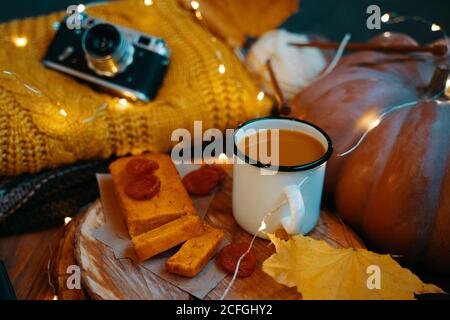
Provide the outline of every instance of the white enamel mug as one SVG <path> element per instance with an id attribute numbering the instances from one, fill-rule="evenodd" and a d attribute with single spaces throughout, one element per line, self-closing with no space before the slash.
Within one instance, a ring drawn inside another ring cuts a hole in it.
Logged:
<path id="1" fill-rule="evenodd" d="M 313 124 L 293 118 L 273 118 L 269 117 L 254 119 L 244 123 L 235 130 L 234 141 L 233 192 L 232 196 L 233 214 L 236 221 L 243 229 L 252 234 L 258 233 L 258 237 L 267 238 L 266 233 L 273 233 L 282 226 L 289 234 L 306 234 L 314 228 L 319 218 L 326 163 L 333 151 L 331 140 L 323 130 Z M 284 166 L 270 167 L 248 157 L 238 147 L 242 139 L 255 133 L 272 129 L 284 129 L 298 131 L 312 136 L 324 146 L 325 152 L 320 158 L 310 163 L 293 166 Z M 258 232 L 264 228 L 264 232 Z"/>

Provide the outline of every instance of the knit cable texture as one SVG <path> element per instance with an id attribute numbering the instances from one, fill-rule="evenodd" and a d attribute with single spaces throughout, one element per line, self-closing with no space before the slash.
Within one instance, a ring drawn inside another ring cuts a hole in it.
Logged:
<path id="1" fill-rule="evenodd" d="M 176 0 L 155 0 L 151 6 L 145 6 L 142 0 L 125 0 L 91 7 L 86 11 L 91 15 L 165 39 L 171 51 L 171 61 L 168 72 L 156 99 L 150 103 L 130 102 L 125 106 L 119 103 L 119 99 L 97 90 L 70 77 L 43 67 L 42 59 L 55 31 L 53 25 L 61 20 L 64 13 L 56 13 L 39 17 L 13 21 L 0 25 L 0 175 L 14 175 L 26 172 L 36 172 L 45 168 L 53 168 L 83 159 L 104 158 L 113 155 L 137 154 L 146 151 L 168 152 L 175 142 L 171 141 L 172 130 L 179 128 L 188 128 L 192 133 L 194 120 L 203 120 L 203 130 L 214 127 L 222 130 L 235 127 L 241 121 L 269 114 L 271 102 L 267 98 L 258 102 L 257 95 L 260 90 L 255 84 L 232 50 L 202 27 L 190 12 L 180 7 Z M 12 40 L 16 37 L 27 37 L 27 46 L 17 47 Z M 220 63 L 224 65 L 226 71 L 222 74 L 218 71 Z"/>

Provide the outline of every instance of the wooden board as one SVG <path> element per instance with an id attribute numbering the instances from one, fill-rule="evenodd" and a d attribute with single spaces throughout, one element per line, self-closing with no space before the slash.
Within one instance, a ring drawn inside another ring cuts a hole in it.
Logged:
<path id="1" fill-rule="evenodd" d="M 67 264 L 68 259 L 63 257 L 72 256 L 80 267 L 83 286 L 90 298 L 97 299 L 190 299 L 190 295 L 147 270 L 135 264 L 129 259 L 116 259 L 111 249 L 94 238 L 91 233 L 104 223 L 101 204 L 99 200 L 87 210 L 75 228 L 75 222 L 70 223 L 75 230 L 72 241 L 63 239 L 61 243 L 72 243 L 72 245 L 60 245 L 60 250 L 67 252 L 55 254 L 54 266 L 61 265 L 62 271 Z M 256 239 L 254 247 L 258 263 L 257 269 L 250 277 L 236 280 L 225 299 L 301 299 L 295 288 L 288 288 L 279 284 L 261 270 L 261 265 L 275 250 L 268 240 Z M 236 223 L 232 215 L 231 189 L 233 183 L 229 174 L 222 188 L 216 195 L 211 204 L 205 219 L 210 224 L 224 229 L 230 240 L 240 242 L 250 242 L 252 236 L 240 228 Z M 323 209 L 318 225 L 309 235 L 316 239 L 323 239 L 332 245 L 338 247 L 364 247 L 362 241 L 338 218 L 327 210 Z M 227 276 L 219 285 L 208 294 L 206 299 L 219 299 L 229 283 L 231 276 Z M 65 238 L 70 237 L 72 233 L 67 230 Z M 67 293 L 62 298 L 72 298 Z M 60 288 L 59 292 L 65 292 L 64 288 Z M 73 295 L 74 298 L 84 298 L 80 296 Z M 57 266 L 52 270 L 58 270 Z"/>
<path id="2" fill-rule="evenodd" d="M 56 252 L 55 250 L 54 258 L 50 260 L 49 267 L 49 281 L 53 288 L 57 297 L 62 300 L 80 300 L 85 299 L 88 297 L 83 289 L 69 289 L 67 286 L 67 282 L 69 275 L 67 271 L 70 265 L 77 265 L 74 253 L 75 236 L 80 221 L 85 215 L 81 214 L 72 219 L 72 221 L 66 226 L 64 234 L 60 240 Z"/>
<path id="3" fill-rule="evenodd" d="M 54 250 L 62 236 L 64 231 L 62 227 L 57 227 L 46 230 L 22 234 L 6 236 L 0 238 L 0 258 L 5 264 L 10 279 L 16 293 L 17 298 L 21 300 L 27 299 L 48 300 L 53 299 L 54 295 L 51 285 L 49 283 L 48 269 L 49 257 L 54 256 Z"/>

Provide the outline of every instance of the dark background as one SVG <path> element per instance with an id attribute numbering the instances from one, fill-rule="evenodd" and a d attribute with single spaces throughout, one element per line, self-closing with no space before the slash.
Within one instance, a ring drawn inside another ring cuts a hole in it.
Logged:
<path id="1" fill-rule="evenodd" d="M 399 16 L 419 16 L 439 25 L 445 30 L 450 31 L 450 0 L 386 0 L 382 1 L 372 0 L 303 0 L 300 5 L 300 11 L 286 21 L 284 25 L 288 30 L 299 31 L 305 31 L 323 35 L 335 41 L 341 39 L 347 31 L 352 34 L 352 41 L 364 41 L 384 31 L 396 31 L 405 33 L 412 36 L 421 43 L 432 42 L 443 35 L 439 32 L 432 32 L 429 26 L 422 23 L 412 22 L 406 22 L 395 25 L 390 25 L 382 24 L 382 30 L 369 30 L 366 26 L 366 21 L 369 15 L 366 12 L 368 6 L 372 4 L 378 5 L 381 10 L 381 14 L 390 13 Z"/>
<path id="2" fill-rule="evenodd" d="M 440 25 L 446 30 L 450 30 L 450 0 L 444 0 L 317 0 L 302 0 L 300 4 L 300 11 L 291 17 L 284 23 L 283 27 L 292 31 L 317 33 L 325 36 L 331 40 L 340 40 L 346 32 L 352 33 L 352 41 L 364 41 L 380 32 L 379 30 L 372 31 L 367 29 L 366 24 L 367 15 L 366 10 L 369 5 L 374 4 L 380 6 L 382 13 L 389 12 L 399 15 L 417 15 Z M 0 23 L 12 19 L 40 15 L 54 11 L 63 10 L 71 4 L 94 2 L 100 1 L 74 0 L 1 0 Z M 429 27 L 418 23 L 403 23 L 397 26 L 385 25 L 381 31 L 400 31 L 414 36 L 420 43 L 432 42 L 440 34 L 431 32 Z"/>
<path id="3" fill-rule="evenodd" d="M 334 41 L 339 41 L 347 31 L 352 34 L 352 41 L 364 41 L 383 31 L 397 31 L 404 32 L 412 36 L 421 43 L 430 42 L 443 35 L 438 32 L 431 32 L 430 27 L 416 23 L 405 23 L 395 26 L 385 24 L 383 29 L 374 31 L 367 29 L 366 24 L 367 15 L 366 10 L 369 5 L 374 4 L 380 6 L 382 13 L 388 12 L 400 15 L 413 15 L 420 16 L 439 25 L 445 30 L 450 31 L 450 0 L 386 0 L 382 1 L 370 0 L 302 0 L 300 6 L 300 12 L 290 17 L 282 26 L 290 31 L 320 34 Z M 50 200 L 46 192 L 42 197 L 48 206 L 38 206 L 31 202 L 29 208 L 33 206 L 39 209 L 42 214 L 36 215 L 42 220 L 47 219 L 46 213 L 51 214 L 59 214 L 63 217 L 74 214 L 79 203 L 85 203 L 89 201 L 78 198 L 82 196 L 96 199 L 98 190 L 93 172 L 102 172 L 100 168 L 106 169 L 107 164 L 103 162 L 93 162 L 87 171 L 82 163 L 73 166 L 81 166 L 79 171 L 72 170 L 74 177 L 61 176 L 66 183 L 72 183 L 77 177 L 79 189 L 72 187 L 70 193 L 68 187 L 63 194 L 56 188 L 55 193 L 60 201 Z M 0 0 L 0 22 L 4 22 L 14 19 L 40 15 L 56 11 L 63 10 L 72 4 L 95 2 L 100 1 L 78 0 Z M 450 291 L 449 278 L 441 279 L 417 269 L 415 271 L 421 275 L 425 281 L 437 282 L 441 287 Z M 36 175 L 16 177 L 15 183 L 20 183 L 21 179 L 26 180 L 28 184 L 34 185 L 31 180 L 35 179 L 37 184 L 42 182 L 41 174 L 46 176 L 52 172 L 45 171 Z M 25 210 L 29 215 L 14 215 L 20 221 L 32 221 L 30 215 L 35 211 Z M 96 194 L 94 195 L 81 191 L 86 191 L 87 180 Z M 64 184 L 59 180 L 55 184 L 59 188 L 65 188 Z M 7 178 L 5 184 L 13 184 Z M 61 193 L 66 197 L 61 199 Z M 61 209 L 68 208 L 67 212 Z"/>
<path id="4" fill-rule="evenodd" d="M 310 32 L 323 35 L 332 40 L 340 40 L 346 32 L 351 32 L 353 41 L 364 41 L 380 32 L 379 30 L 372 31 L 367 29 L 366 24 L 367 15 L 366 10 L 369 5 L 374 4 L 380 6 L 382 13 L 389 12 L 399 15 L 413 15 L 420 16 L 441 26 L 446 30 L 450 30 L 450 0 L 444 0 L 317 0 L 302 0 L 300 4 L 300 11 L 288 19 L 282 27 L 289 30 L 299 32 Z M 63 10 L 70 4 L 86 3 L 100 1 L 72 0 L 1 0 L 0 23 L 12 19 L 40 15 L 54 11 Z M 384 25 L 382 31 L 401 31 L 414 36 L 421 43 L 426 43 L 435 40 L 440 33 L 436 32 L 431 32 L 429 26 L 416 23 L 403 23 L 397 26 Z"/>

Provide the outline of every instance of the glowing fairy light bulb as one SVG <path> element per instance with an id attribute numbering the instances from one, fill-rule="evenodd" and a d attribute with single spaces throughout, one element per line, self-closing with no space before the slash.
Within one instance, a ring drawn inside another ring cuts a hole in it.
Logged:
<path id="1" fill-rule="evenodd" d="M 199 10 L 198 9 L 200 5 L 198 1 L 191 1 L 190 3 L 191 7 L 195 10 Z"/>
<path id="2" fill-rule="evenodd" d="M 64 220 L 64 225 L 66 225 L 73 219 L 70 217 L 65 217 Z"/>
<path id="3" fill-rule="evenodd" d="M 257 99 L 258 101 L 262 101 L 264 99 L 265 95 L 263 91 L 260 91 L 257 95 Z"/>
<path id="4" fill-rule="evenodd" d="M 56 295 L 54 295 L 52 300 L 58 300 L 58 296 Z"/>
<path id="5" fill-rule="evenodd" d="M 258 231 L 262 231 L 266 229 L 266 224 L 264 220 L 261 222 L 261 224 L 258 230 Z"/>
<path id="6" fill-rule="evenodd" d="M 369 112 L 361 118 L 358 122 L 358 126 L 363 130 L 371 130 L 379 125 L 381 121 L 379 116 L 378 113 L 374 112 Z"/>
<path id="7" fill-rule="evenodd" d="M 153 3 L 153 1 L 151 0 L 144 0 L 144 5 L 147 6 L 151 6 Z"/>
<path id="8" fill-rule="evenodd" d="M 195 15 L 198 20 L 202 20 L 203 18 L 203 17 L 200 11 L 198 10 L 196 10 L 195 13 Z"/>
<path id="9" fill-rule="evenodd" d="M 441 30 L 441 27 L 440 26 L 436 24 L 432 24 L 431 29 L 433 32 Z"/>
<path id="10" fill-rule="evenodd" d="M 384 32 L 383 35 L 385 38 L 389 38 L 391 36 L 391 32 Z"/>
<path id="11" fill-rule="evenodd" d="M 23 37 L 15 37 L 13 40 L 15 46 L 18 47 L 25 47 L 27 45 L 28 41 L 26 37 L 22 36 Z"/>
<path id="12" fill-rule="evenodd" d="M 80 3 L 77 7 L 77 11 L 80 13 L 84 12 L 86 8 L 85 5 L 81 4 Z"/>
<path id="13" fill-rule="evenodd" d="M 128 99 L 122 98 L 120 100 L 119 98 L 117 105 L 116 103 L 116 107 L 120 110 L 124 110 L 128 109 L 130 105 L 129 104 L 127 100 Z"/>
<path id="14" fill-rule="evenodd" d="M 222 64 L 220 64 L 218 70 L 218 71 L 220 74 L 224 74 L 226 70 L 225 66 Z"/>
<path id="15" fill-rule="evenodd" d="M 383 23 L 387 23 L 389 21 L 390 17 L 391 16 L 387 13 L 386 13 L 382 15 L 381 20 Z"/>
<path id="16" fill-rule="evenodd" d="M 228 158 L 226 154 L 225 153 L 221 153 L 218 157 L 219 163 L 224 164 L 228 163 Z"/>
<path id="17" fill-rule="evenodd" d="M 373 121 L 370 125 L 369 129 L 372 129 L 378 126 L 381 122 L 381 121 L 378 117 L 377 119 Z"/>
<path id="18" fill-rule="evenodd" d="M 64 109 L 60 109 L 59 113 L 64 117 L 67 117 L 68 114 L 67 113 Z"/>

